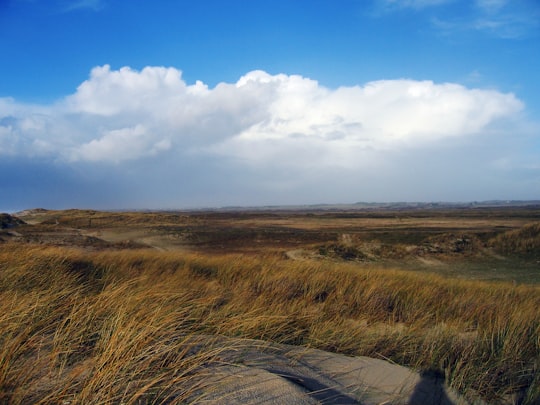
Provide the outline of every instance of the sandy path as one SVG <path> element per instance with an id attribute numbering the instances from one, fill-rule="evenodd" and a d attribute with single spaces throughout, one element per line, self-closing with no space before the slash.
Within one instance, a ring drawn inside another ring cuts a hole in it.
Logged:
<path id="1" fill-rule="evenodd" d="M 97 231 L 92 231 L 81 229 L 78 231 L 85 236 L 90 236 L 102 239 L 108 242 L 115 243 L 125 241 L 131 241 L 146 245 L 160 251 L 170 251 L 175 250 L 187 251 L 190 249 L 180 240 L 172 238 L 165 234 L 158 234 L 150 232 L 145 229 L 131 229 L 126 231 L 114 229 L 101 229 Z"/>

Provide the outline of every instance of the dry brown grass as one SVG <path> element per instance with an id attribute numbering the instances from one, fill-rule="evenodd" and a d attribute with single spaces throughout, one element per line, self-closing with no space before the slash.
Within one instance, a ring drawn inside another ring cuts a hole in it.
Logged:
<path id="1" fill-rule="evenodd" d="M 498 235 L 491 241 L 491 245 L 495 247 L 499 251 L 506 254 L 515 254 L 540 255 L 540 222 L 525 225 L 521 228 Z"/>
<path id="2" fill-rule="evenodd" d="M 285 260 L 273 255 L 262 257 L 235 255 L 210 257 L 144 250 L 89 253 L 75 250 L 27 245 L 3 244 L 0 248 L 0 403 L 140 403 L 180 403 L 198 388 L 205 365 L 217 359 L 220 350 L 193 351 L 191 336 L 196 334 L 237 336 L 310 346 L 342 353 L 386 358 L 419 369 L 443 369 L 451 385 L 463 393 L 493 401 L 520 392 L 525 404 L 540 399 L 540 287 L 444 279 L 439 276 L 387 270 L 367 270 L 345 264 Z"/>

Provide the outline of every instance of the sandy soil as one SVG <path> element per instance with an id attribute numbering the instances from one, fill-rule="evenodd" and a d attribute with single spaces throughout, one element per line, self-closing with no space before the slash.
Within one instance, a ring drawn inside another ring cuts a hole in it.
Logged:
<path id="1" fill-rule="evenodd" d="M 221 362 L 211 366 L 203 383 L 204 387 L 192 396 L 193 403 L 210 404 L 302 404 L 361 404 L 365 405 L 392 404 L 431 405 L 463 405 L 469 403 L 444 385 L 444 376 L 432 371 L 417 373 L 404 367 L 382 360 L 365 357 L 350 357 L 318 350 L 245 339 L 212 338 L 210 343 L 202 341 L 201 347 L 211 345 L 229 348 L 219 354 Z"/>

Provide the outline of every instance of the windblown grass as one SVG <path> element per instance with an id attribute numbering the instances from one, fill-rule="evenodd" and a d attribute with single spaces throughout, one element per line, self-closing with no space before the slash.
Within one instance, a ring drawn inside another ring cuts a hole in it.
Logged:
<path id="1" fill-rule="evenodd" d="M 366 270 L 342 264 L 291 261 L 275 256 L 202 256 L 144 250 L 89 253 L 66 249 L 5 244 L 0 247 L 0 403 L 140 403 L 180 403 L 200 388 L 205 365 L 217 359 L 220 350 L 192 351 L 192 336 L 198 334 L 235 336 L 310 346 L 342 353 L 386 358 L 417 369 L 441 369 L 454 388 L 471 397 L 479 396 L 491 402 L 517 395 L 526 403 L 533 403 L 540 398 L 540 291 L 538 287 L 447 279 L 431 275 L 385 270 Z"/>
<path id="2" fill-rule="evenodd" d="M 540 255 L 540 222 L 539 222 L 526 225 L 521 228 L 503 233 L 494 238 L 491 242 L 491 245 L 501 252 L 507 254 L 515 254 Z"/>

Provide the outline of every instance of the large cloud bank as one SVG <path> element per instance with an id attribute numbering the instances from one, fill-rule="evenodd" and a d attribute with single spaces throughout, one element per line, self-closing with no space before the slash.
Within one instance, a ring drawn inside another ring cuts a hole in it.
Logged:
<path id="1" fill-rule="evenodd" d="M 267 191 L 321 188 L 311 198 L 324 202 L 329 194 L 338 199 L 378 199 L 415 198 L 400 193 L 401 176 L 406 176 L 408 166 L 421 165 L 427 177 L 439 165 L 443 171 L 459 156 L 463 162 L 468 158 L 455 145 L 469 145 L 469 168 L 484 154 L 483 166 L 513 158 L 492 149 L 490 137 L 506 140 L 519 126 L 524 105 L 515 95 L 494 90 L 468 88 L 458 84 L 400 79 L 375 81 L 357 86 L 328 89 L 314 80 L 297 75 L 271 74 L 261 71 L 248 72 L 235 83 L 221 83 L 212 88 L 199 81 L 188 85 L 176 68 L 147 67 L 139 71 L 124 67 L 116 71 L 106 65 L 92 69 L 90 77 L 73 93 L 50 105 L 31 105 L 0 97 L 0 158 L 12 161 L 31 160 L 66 168 L 84 168 L 86 174 L 106 167 L 110 177 L 119 176 L 126 169 L 148 179 L 159 174 L 164 189 L 171 186 L 166 173 L 191 173 L 191 189 L 218 188 L 224 182 L 252 192 Z M 444 147 L 451 157 L 446 163 L 429 161 L 434 152 Z M 340 188 L 362 187 L 374 194 L 358 196 L 352 192 L 339 195 Z M 380 182 L 393 180 L 394 194 L 377 193 Z M 153 195 L 159 195 L 159 187 L 154 185 Z M 240 203 L 224 197 L 223 202 Z M 322 177 L 329 187 L 321 186 Z M 417 194 L 419 199 L 431 197 Z"/>
<path id="2" fill-rule="evenodd" d="M 524 106 L 514 95 L 490 90 L 469 89 L 457 84 L 436 84 L 430 81 L 398 80 L 373 81 L 362 86 L 327 89 L 314 80 L 294 75 L 271 75 L 262 71 L 249 72 L 235 83 L 221 83 L 212 89 L 200 82 L 190 85 L 183 81 L 179 69 L 148 66 L 139 72 L 126 67 L 115 71 L 106 65 L 93 69 L 89 79 L 82 83 L 74 94 L 53 105 L 47 106 L 23 105 L 9 99 L 0 100 L 0 154 L 47 156 L 67 161 L 120 162 L 172 151 L 183 153 L 217 153 L 259 162 L 286 151 L 291 147 L 300 146 L 309 154 L 311 149 L 326 156 L 348 152 L 352 160 L 338 160 L 335 164 L 354 164 L 354 150 L 389 149 L 435 141 L 442 138 L 469 136 L 482 133 L 499 120 L 514 117 Z"/>

